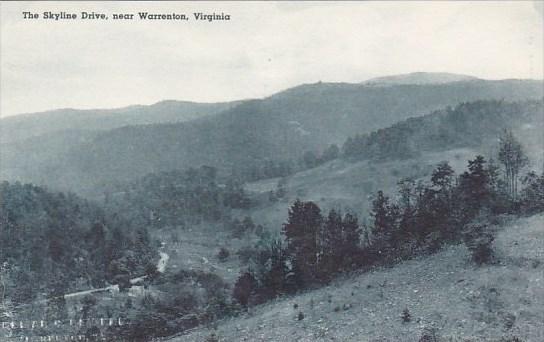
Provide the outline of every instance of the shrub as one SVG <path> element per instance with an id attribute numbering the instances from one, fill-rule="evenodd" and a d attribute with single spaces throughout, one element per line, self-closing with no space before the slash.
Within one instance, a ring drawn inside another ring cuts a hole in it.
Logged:
<path id="1" fill-rule="evenodd" d="M 513 337 L 504 337 L 499 341 L 502 342 L 523 342 L 523 340 L 515 336 L 511 336 Z"/>
<path id="2" fill-rule="evenodd" d="M 493 257 L 493 253 L 492 244 L 494 240 L 494 235 L 490 232 L 488 223 L 480 222 L 468 225 L 463 237 L 464 242 L 471 254 L 472 259 L 476 264 L 481 265 L 490 262 Z"/>
<path id="3" fill-rule="evenodd" d="M 206 338 L 205 342 L 219 342 L 219 339 L 218 339 L 216 334 L 214 333 L 211 334 L 211 335 Z"/>
<path id="4" fill-rule="evenodd" d="M 411 321 L 411 315 L 408 309 L 409 308 L 405 308 L 402 313 L 401 316 L 403 323 L 407 323 Z"/>
<path id="5" fill-rule="evenodd" d="M 250 271 L 246 271 L 246 272 L 240 275 L 234 286 L 233 295 L 234 299 L 244 307 L 248 306 L 251 295 L 255 292 L 257 285 L 257 281 L 253 275 Z"/>
<path id="6" fill-rule="evenodd" d="M 424 330 L 421 337 L 420 336 L 419 342 L 439 342 L 439 338 L 436 332 L 436 329 L 434 328 L 424 328 Z"/>
<path id="7" fill-rule="evenodd" d="M 253 259 L 257 257 L 259 253 L 259 251 L 255 248 L 249 246 L 245 246 L 245 247 L 240 248 L 236 253 L 241 263 L 247 265 L 251 259 Z"/>
<path id="8" fill-rule="evenodd" d="M 219 251 L 217 256 L 220 261 L 223 262 L 227 260 L 230 255 L 230 253 L 226 248 L 222 247 Z"/>

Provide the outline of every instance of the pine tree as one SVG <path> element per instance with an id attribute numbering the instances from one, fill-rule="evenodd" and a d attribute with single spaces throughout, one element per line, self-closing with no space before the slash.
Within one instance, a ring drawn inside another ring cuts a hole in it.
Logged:
<path id="1" fill-rule="evenodd" d="M 304 202 L 297 200 L 289 210 L 288 221 L 283 228 L 283 232 L 285 236 L 287 244 L 287 253 L 292 264 L 293 270 L 299 286 L 304 286 L 316 282 L 318 271 L 318 246 L 319 236 L 323 219 L 321 215 L 319 207 L 313 202 Z"/>
<path id="2" fill-rule="evenodd" d="M 233 294 L 234 299 L 244 307 L 247 308 L 250 298 L 254 293 L 257 286 L 257 281 L 253 274 L 249 269 L 240 276 L 234 285 Z"/>
<path id="3" fill-rule="evenodd" d="M 265 273 L 262 275 L 260 280 L 262 289 L 261 290 L 266 298 L 272 298 L 284 294 L 288 291 L 287 282 L 288 268 L 286 262 L 286 256 L 280 239 L 272 241 L 267 251 L 268 257 L 267 263 L 268 267 Z"/>
<path id="4" fill-rule="evenodd" d="M 441 162 L 434 170 L 431 177 L 431 181 L 432 185 L 443 191 L 450 189 L 453 185 L 454 179 L 455 181 L 454 171 L 451 167 L 448 162 Z"/>
<path id="5" fill-rule="evenodd" d="M 468 165 L 468 170 L 461 175 L 460 180 L 460 189 L 463 195 L 462 201 L 464 205 L 465 217 L 466 223 L 480 211 L 480 209 L 489 204 L 490 196 L 492 192 L 490 181 L 489 173 L 486 167 L 486 161 L 480 154 L 473 160 L 469 160 Z"/>
<path id="6" fill-rule="evenodd" d="M 398 211 L 398 207 L 390 202 L 389 198 L 384 195 L 382 191 L 378 191 L 376 198 L 372 201 L 372 208 L 371 215 L 373 218 L 373 225 L 372 229 L 373 241 L 372 243 L 379 254 L 381 254 L 390 250 L 393 246 L 392 238 L 397 228 Z"/>
<path id="7" fill-rule="evenodd" d="M 320 235 L 320 256 L 319 260 L 320 268 L 320 277 L 324 282 L 331 278 L 333 274 L 341 270 L 342 262 L 343 243 L 342 218 L 338 212 L 333 209 L 331 209 L 323 225 L 322 231 Z"/>
<path id="8" fill-rule="evenodd" d="M 398 232 L 396 240 L 403 241 L 407 241 L 412 238 L 415 233 L 417 225 L 416 226 L 415 218 L 417 203 L 417 198 L 415 182 L 413 179 L 406 178 L 398 182 L 398 192 L 400 197 L 399 202 L 400 219 Z"/>
<path id="9" fill-rule="evenodd" d="M 361 230 L 359 225 L 357 216 L 347 212 L 344 216 L 342 223 L 343 236 L 343 240 L 341 252 L 341 263 L 345 270 L 352 269 L 357 260 L 357 256 L 359 251 L 360 239 Z"/>

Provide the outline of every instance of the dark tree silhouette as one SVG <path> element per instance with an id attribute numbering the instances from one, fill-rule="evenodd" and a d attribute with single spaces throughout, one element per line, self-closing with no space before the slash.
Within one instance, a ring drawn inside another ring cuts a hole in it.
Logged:
<path id="1" fill-rule="evenodd" d="M 304 202 L 297 200 L 291 207 L 289 211 L 288 220 L 283 229 L 287 244 L 287 253 L 292 263 L 294 271 L 297 281 L 301 286 L 313 283 L 316 281 L 318 273 L 318 244 L 320 231 L 323 220 L 319 207 L 314 202 Z"/>
<path id="2" fill-rule="evenodd" d="M 257 281 L 252 273 L 248 270 L 241 275 L 236 282 L 234 286 L 233 293 L 233 298 L 244 307 L 248 306 L 251 295 L 253 295 L 257 287 Z"/>

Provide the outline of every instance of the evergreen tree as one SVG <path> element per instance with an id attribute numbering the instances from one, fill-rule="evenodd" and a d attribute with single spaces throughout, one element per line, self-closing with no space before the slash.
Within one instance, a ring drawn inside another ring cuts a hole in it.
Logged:
<path id="1" fill-rule="evenodd" d="M 355 265 L 359 253 L 360 237 L 361 230 L 359 225 L 357 216 L 347 212 L 344 216 L 342 223 L 343 239 L 342 247 L 341 252 L 341 263 L 345 270 L 352 269 Z"/>
<path id="2" fill-rule="evenodd" d="M 272 241 L 267 251 L 268 256 L 266 272 L 261 276 L 260 283 L 261 289 L 260 291 L 265 298 L 272 298 L 286 293 L 289 291 L 287 283 L 288 267 L 287 267 L 285 251 L 280 239 Z"/>
<path id="3" fill-rule="evenodd" d="M 340 213 L 332 209 L 329 213 L 324 223 L 320 238 L 320 278 L 324 281 L 330 279 L 333 274 L 339 272 L 342 266 L 343 246 L 344 240 L 343 235 L 342 218 Z"/>
<path id="4" fill-rule="evenodd" d="M 523 183 L 525 187 L 522 193 L 522 207 L 524 212 L 531 213 L 541 212 L 544 211 L 544 171 L 539 177 L 535 172 L 531 172 L 523 179 Z"/>
<path id="5" fill-rule="evenodd" d="M 415 181 L 409 177 L 398 182 L 399 204 L 400 219 L 398 233 L 395 240 L 407 241 L 413 237 L 416 231 L 416 221 L 415 217 L 416 213 L 418 194 L 417 196 Z"/>
<path id="6" fill-rule="evenodd" d="M 446 240 L 451 240 L 455 238 L 456 234 L 455 230 L 457 225 L 452 216 L 454 203 L 453 196 L 454 198 L 455 174 L 448 162 L 441 162 L 435 169 L 432 174 L 431 179 L 432 189 L 428 190 L 428 196 L 430 212 L 427 212 L 432 216 L 431 221 L 433 226 L 433 230 L 440 234 L 440 238 L 443 242 Z"/>
<path id="7" fill-rule="evenodd" d="M 313 202 L 303 202 L 298 200 L 290 207 L 288 218 L 288 222 L 284 224 L 283 231 L 287 244 L 287 253 L 291 262 L 297 282 L 301 287 L 316 282 L 318 271 L 318 246 L 319 236 L 323 219 L 321 215 L 319 207 Z"/>
<path id="8" fill-rule="evenodd" d="M 444 192 L 450 189 L 454 184 L 455 177 L 454 175 L 455 173 L 451 167 L 448 162 L 440 162 L 433 172 L 431 177 L 431 181 L 432 185 Z"/>
<path id="9" fill-rule="evenodd" d="M 462 194 L 462 198 L 465 215 L 464 213 L 465 222 L 476 216 L 480 209 L 488 205 L 492 193 L 491 180 L 489 173 L 486 167 L 486 162 L 483 156 L 479 155 L 473 160 L 469 160 L 468 165 L 468 170 L 461 175 L 460 180 L 460 190 Z"/>
<path id="10" fill-rule="evenodd" d="M 247 308 L 249 303 L 250 298 L 254 293 L 257 287 L 257 281 L 255 277 L 252 272 L 249 270 L 240 275 L 234 286 L 233 294 L 234 299 L 243 307 Z"/>
<path id="11" fill-rule="evenodd" d="M 373 235 L 372 244 L 379 254 L 385 253 L 386 255 L 394 246 L 392 239 L 397 228 L 398 212 L 398 207 L 390 202 L 389 198 L 384 195 L 382 191 L 378 191 L 376 198 L 373 200 L 372 205 L 371 215 L 373 219 L 372 234 Z"/>

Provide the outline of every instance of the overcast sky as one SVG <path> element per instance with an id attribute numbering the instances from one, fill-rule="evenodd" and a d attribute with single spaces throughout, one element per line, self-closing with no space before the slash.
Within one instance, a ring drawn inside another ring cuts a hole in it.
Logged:
<path id="1" fill-rule="evenodd" d="M 518 78 L 543 78 L 543 20 L 542 2 L 392 2 L 301 3 L 244 3 L 136 2 L 132 3 L 84 2 L 71 3 L 41 2 L 1 2 L 1 55 L 0 92 L 1 116 L 60 108 L 107 108 L 138 104 L 149 104 L 166 99 L 210 102 L 263 97 L 283 89 L 303 83 L 322 81 L 360 82 L 372 77 L 418 71 L 462 73 L 489 79 Z M 141 11 L 160 13 L 226 12 L 232 16 L 227 22 L 168 21 L 113 21 L 112 13 L 136 13 Z M 70 21 L 22 20 L 22 11 L 42 12 L 102 12 L 111 17 L 106 21 Z"/>

